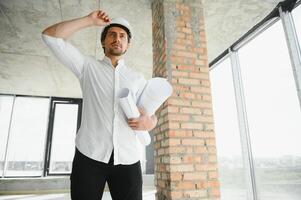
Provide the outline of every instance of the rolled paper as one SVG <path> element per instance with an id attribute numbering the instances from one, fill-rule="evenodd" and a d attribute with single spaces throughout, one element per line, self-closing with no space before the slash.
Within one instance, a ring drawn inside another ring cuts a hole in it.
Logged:
<path id="1" fill-rule="evenodd" d="M 138 107 L 143 107 L 145 111 L 148 115 L 152 115 L 155 114 L 156 110 L 162 105 L 167 98 L 171 96 L 172 92 L 172 87 L 168 81 L 164 78 L 157 77 L 149 80 L 148 80 L 146 85 L 139 99 L 138 100 Z"/>
<path id="2" fill-rule="evenodd" d="M 172 87 L 168 81 L 163 78 L 157 77 L 149 80 L 143 90 L 140 96 L 136 105 L 132 97 L 128 88 L 122 88 L 119 92 L 119 102 L 127 118 L 137 118 L 141 115 L 137 107 L 142 107 L 146 113 L 150 116 L 155 114 L 156 110 L 162 105 L 167 98 L 171 96 L 172 92 Z M 149 135 L 148 131 L 135 131 L 140 142 L 144 145 L 148 145 L 151 141 L 150 135 Z"/>
<path id="3" fill-rule="evenodd" d="M 140 115 L 140 113 L 130 93 L 128 88 L 123 88 L 120 90 L 119 97 L 119 101 L 120 105 L 124 112 L 127 118 L 138 118 Z M 139 131 L 135 130 L 136 135 L 141 144 L 146 145 L 150 144 L 151 140 L 150 136 L 148 132 L 149 131 Z"/>

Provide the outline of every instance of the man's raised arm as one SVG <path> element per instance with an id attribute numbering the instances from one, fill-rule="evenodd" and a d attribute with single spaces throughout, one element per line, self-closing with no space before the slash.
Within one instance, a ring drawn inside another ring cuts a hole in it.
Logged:
<path id="1" fill-rule="evenodd" d="M 87 27 L 94 26 L 105 26 L 108 22 L 109 24 L 110 20 L 108 16 L 104 11 L 100 10 L 92 11 L 89 15 L 79 18 L 67 21 L 64 21 L 53 25 L 45 29 L 42 33 L 50 36 L 59 38 L 68 39 L 71 35 L 77 31 Z"/>

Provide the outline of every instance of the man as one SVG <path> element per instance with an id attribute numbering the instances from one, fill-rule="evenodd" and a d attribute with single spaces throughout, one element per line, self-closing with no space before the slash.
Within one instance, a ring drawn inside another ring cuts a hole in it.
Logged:
<path id="1" fill-rule="evenodd" d="M 146 81 L 143 76 L 126 67 L 124 63 L 123 57 L 130 45 L 130 41 L 132 37 L 132 29 L 129 23 L 123 18 L 110 19 L 104 11 L 97 10 L 84 17 L 58 23 L 45 29 L 42 36 L 43 40 L 60 62 L 71 70 L 79 80 L 82 89 L 83 97 L 83 109 L 81 126 L 76 137 L 76 151 L 73 162 L 71 177 L 71 198 L 74 200 L 92 200 L 101 199 L 106 181 L 107 182 L 113 200 L 142 200 L 142 179 L 141 168 L 139 160 L 139 144 L 134 130 L 150 130 L 154 128 L 157 122 L 156 116 L 147 116 L 141 108 L 140 110 L 141 114 L 139 118 L 127 120 L 118 103 L 118 91 L 122 88 L 126 87 L 130 89 L 130 93 L 136 103 L 146 83 Z M 100 61 L 92 57 L 83 56 L 78 50 L 66 41 L 75 32 L 90 26 L 98 26 L 103 28 L 101 35 L 101 43 L 104 50 L 105 57 Z"/>

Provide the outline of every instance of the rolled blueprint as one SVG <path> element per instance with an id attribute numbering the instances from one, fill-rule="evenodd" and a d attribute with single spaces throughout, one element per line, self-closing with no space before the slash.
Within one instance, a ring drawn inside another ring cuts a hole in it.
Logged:
<path id="1" fill-rule="evenodd" d="M 157 77 L 149 80 L 148 80 L 146 85 L 138 101 L 138 107 L 143 107 L 147 114 L 151 115 L 155 114 L 156 110 L 162 105 L 167 98 L 171 96 L 172 92 L 172 87 L 168 81 L 164 78 Z"/>
<path id="2" fill-rule="evenodd" d="M 138 100 L 137 106 L 133 99 L 128 88 L 124 88 L 120 90 L 119 97 L 119 102 L 127 118 L 137 118 L 141 115 L 137 107 L 142 107 L 149 116 L 153 115 L 156 111 L 172 93 L 172 87 L 166 79 L 157 77 L 148 80 L 146 85 L 141 94 Z M 144 145 L 148 145 L 151 141 L 148 131 L 135 131 L 140 142 Z"/>
<path id="3" fill-rule="evenodd" d="M 127 118 L 138 118 L 140 115 L 140 113 L 130 93 L 128 88 L 122 88 L 119 94 L 119 102 Z M 146 145 L 150 144 L 151 140 L 150 136 L 148 132 L 149 131 L 139 131 L 135 130 L 137 136 L 141 144 Z"/>

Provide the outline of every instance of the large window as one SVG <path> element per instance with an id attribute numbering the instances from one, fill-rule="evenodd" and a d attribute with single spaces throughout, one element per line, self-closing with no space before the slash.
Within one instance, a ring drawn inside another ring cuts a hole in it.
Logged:
<path id="1" fill-rule="evenodd" d="M 59 174 L 66 173 L 70 173 L 72 166 L 72 161 L 74 156 L 75 148 L 75 138 L 77 130 L 78 116 L 78 104 L 69 104 L 57 102 L 55 103 L 53 127 L 52 132 L 52 138 L 50 162 L 50 166 L 49 173 Z"/>
<path id="2" fill-rule="evenodd" d="M 0 178 L 13 177 L 36 177 L 52 175 L 65 175 L 71 173 L 72 165 L 75 149 L 75 137 L 81 121 L 81 116 L 82 100 L 80 99 L 53 97 L 36 97 L 0 95 Z M 142 172 L 146 173 L 145 161 L 142 161 Z M 151 167 L 148 173 L 153 173 L 153 167 Z M 142 153 L 145 154 L 145 149 L 142 149 Z M 152 149 L 147 151 L 153 151 Z"/>
<path id="3" fill-rule="evenodd" d="M 221 200 L 245 200 L 246 198 L 245 174 L 243 164 L 241 145 L 238 124 L 234 90 L 231 66 L 229 57 L 210 71 L 210 76 L 212 88 L 212 96 L 214 116 L 218 160 L 219 172 L 221 187 Z"/>
<path id="4" fill-rule="evenodd" d="M 81 115 L 81 99 L 51 98 L 0 95 L 0 177 L 11 177 L 40 176 L 52 174 L 67 174 L 71 172 L 72 161 L 74 156 L 76 131 L 79 126 Z"/>
<path id="5" fill-rule="evenodd" d="M 7 167 L 4 176 L 39 176 L 42 174 L 45 145 L 48 121 L 49 99 L 45 98 L 32 98 L 16 97 L 11 121 L 11 125 L 9 134 L 9 138 L 7 154 Z"/>
<path id="6" fill-rule="evenodd" d="M 13 105 L 13 103 L 14 97 L 10 96 L 0 96 L 0 177 L 2 177 L 3 176 L 6 151 L 8 136 L 8 134 L 10 126 L 10 121 Z"/>
<path id="7" fill-rule="evenodd" d="M 255 166 L 256 187 L 258 192 L 259 199 L 264 200 L 281 200 L 285 199 L 290 200 L 296 200 L 301 198 L 301 150 L 300 146 L 301 136 L 301 115 L 293 73 L 285 37 L 282 25 L 280 21 L 278 21 L 238 51 L 241 68 L 249 127 L 252 150 Z"/>
<path id="8" fill-rule="evenodd" d="M 301 136 L 301 110 L 295 78 L 300 80 L 300 73 L 294 73 L 294 69 L 291 63 L 291 59 L 300 59 L 296 53 L 289 55 L 287 41 L 293 44 L 292 38 L 286 38 L 281 19 L 238 49 L 236 53 L 230 55 L 239 61 L 235 65 L 235 73 L 235 80 L 241 80 L 232 85 L 231 65 L 228 58 L 213 67 L 210 71 L 212 87 L 214 117 L 221 188 L 221 200 L 234 200 L 251 199 L 246 194 L 251 194 L 261 200 L 301 200 L 301 150 L 300 146 Z M 299 45 L 301 40 L 301 5 L 291 12 L 296 28 Z M 234 85 L 239 94 L 235 94 L 240 102 L 238 110 L 246 115 L 238 121 L 243 121 L 241 133 L 239 133 L 236 117 L 236 109 L 233 89 Z M 239 135 L 244 136 L 242 146 L 245 154 L 241 155 Z M 249 173 L 242 167 L 242 160 L 247 161 Z M 238 158 L 230 160 L 231 156 Z"/>

